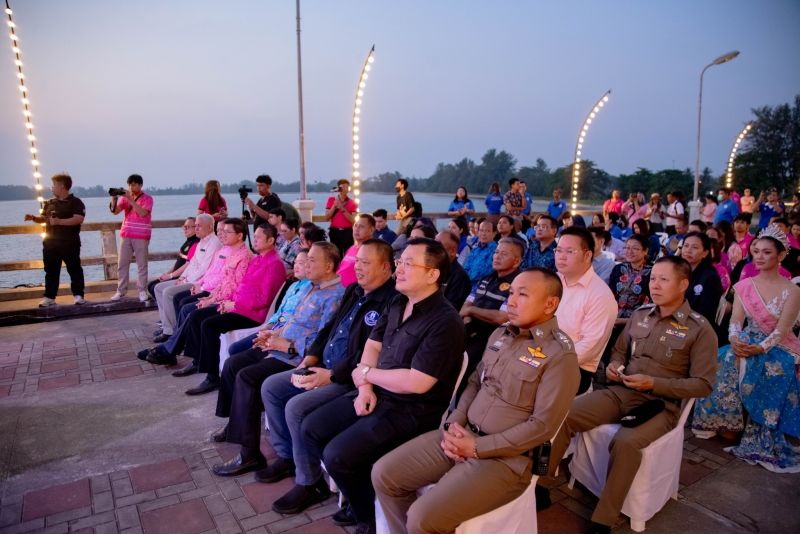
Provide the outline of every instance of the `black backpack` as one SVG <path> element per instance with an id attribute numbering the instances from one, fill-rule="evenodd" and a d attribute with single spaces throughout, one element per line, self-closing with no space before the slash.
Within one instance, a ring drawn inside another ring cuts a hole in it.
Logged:
<path id="1" fill-rule="evenodd" d="M 414 217 L 418 218 L 423 216 L 423 210 L 422 205 L 419 201 L 414 201 L 413 204 L 414 211 L 413 216 Z"/>

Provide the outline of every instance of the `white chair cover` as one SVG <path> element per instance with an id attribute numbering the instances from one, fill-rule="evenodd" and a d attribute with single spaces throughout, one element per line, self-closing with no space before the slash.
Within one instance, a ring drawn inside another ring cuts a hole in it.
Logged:
<path id="1" fill-rule="evenodd" d="M 645 530 L 645 522 L 654 516 L 668 501 L 671 497 L 677 499 L 681 459 L 683 452 L 684 426 L 694 403 L 694 399 L 688 399 L 684 404 L 676 427 L 652 443 L 643 450 L 642 462 L 622 507 L 622 513 L 631 518 L 631 528 L 637 532 Z M 576 435 L 575 450 L 570 466 L 571 477 L 570 488 L 576 479 L 595 495 L 599 495 L 604 487 L 607 475 L 610 443 L 620 427 L 618 424 L 606 424 Z"/>
<path id="2" fill-rule="evenodd" d="M 219 369 L 221 373 L 225 362 L 229 356 L 228 350 L 231 345 L 236 342 L 247 337 L 252 334 L 257 333 L 263 326 L 258 326 L 252 328 L 229 331 L 220 335 L 220 358 Z"/>

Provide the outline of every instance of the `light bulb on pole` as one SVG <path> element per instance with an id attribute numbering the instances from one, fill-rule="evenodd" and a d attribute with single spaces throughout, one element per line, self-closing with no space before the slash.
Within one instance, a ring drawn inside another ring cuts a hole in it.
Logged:
<path id="1" fill-rule="evenodd" d="M 601 110 L 609 100 L 611 89 L 608 89 L 594 105 L 587 115 L 579 132 L 576 144 L 571 183 L 571 211 L 577 210 L 578 191 L 580 182 L 580 166 L 585 138 L 591 124 Z"/>
<path id="2" fill-rule="evenodd" d="M 748 123 L 738 135 L 732 147 L 730 152 L 726 174 L 726 188 L 732 188 L 733 182 L 733 174 L 735 157 L 739 149 L 741 143 L 752 128 L 752 123 Z"/>
<path id="3" fill-rule="evenodd" d="M 360 204 L 361 181 L 360 160 L 360 117 L 366 83 L 369 71 L 371 71 L 374 60 L 374 56 L 375 46 L 373 45 L 368 54 L 361 69 L 356 89 L 352 119 L 352 181 L 354 200 L 358 207 Z"/>

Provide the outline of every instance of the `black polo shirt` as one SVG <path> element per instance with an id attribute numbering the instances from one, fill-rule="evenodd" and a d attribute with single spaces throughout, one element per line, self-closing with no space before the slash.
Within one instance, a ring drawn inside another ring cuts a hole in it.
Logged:
<path id="1" fill-rule="evenodd" d="M 67 219 L 71 218 L 75 215 L 80 215 L 85 217 L 86 212 L 84 203 L 78 198 L 71 194 L 64 199 L 53 198 L 46 201 L 44 207 L 43 216 L 48 218 L 53 217 L 60 219 Z M 48 223 L 46 226 L 47 239 L 52 238 L 63 239 L 68 238 L 75 239 L 79 238 L 80 225 L 60 226 L 52 226 Z"/>
<path id="2" fill-rule="evenodd" d="M 259 199 L 256 204 L 259 208 L 267 212 L 273 209 L 280 208 L 282 207 L 282 203 L 278 195 L 274 193 L 270 193 L 270 194 Z M 256 214 L 253 221 L 254 228 L 261 224 L 268 222 L 267 220 L 262 218 Z"/>
<path id="3" fill-rule="evenodd" d="M 199 242 L 200 240 L 195 234 L 187 239 L 181 246 L 179 250 L 179 255 L 174 264 L 172 268 L 172 272 L 178 269 L 185 264 L 188 260 L 187 256 L 191 248 L 194 244 Z"/>
<path id="4" fill-rule="evenodd" d="M 453 261 L 450 265 L 450 273 L 444 291 L 445 298 L 458 310 L 459 310 L 470 293 L 472 284 L 469 276 L 458 261 Z"/>
<path id="5" fill-rule="evenodd" d="M 463 322 L 458 313 L 444 297 L 441 291 L 437 291 L 430 296 L 414 305 L 411 315 L 403 322 L 403 314 L 409 298 L 400 293 L 394 297 L 372 331 L 370 339 L 382 343 L 377 369 L 415 369 L 438 380 L 428 392 L 420 394 L 397 394 L 376 386 L 375 391 L 378 397 L 406 404 L 426 415 L 433 411 L 444 411 L 450 400 L 462 362 L 466 336 Z"/>

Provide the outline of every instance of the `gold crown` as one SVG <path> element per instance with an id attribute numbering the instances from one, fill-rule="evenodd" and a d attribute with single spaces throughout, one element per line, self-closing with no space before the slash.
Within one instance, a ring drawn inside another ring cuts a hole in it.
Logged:
<path id="1" fill-rule="evenodd" d="M 756 239 L 766 238 L 771 238 L 776 240 L 782 244 L 787 252 L 790 248 L 790 244 L 786 234 L 782 231 L 778 225 L 773 223 L 766 228 L 760 231 Z"/>

